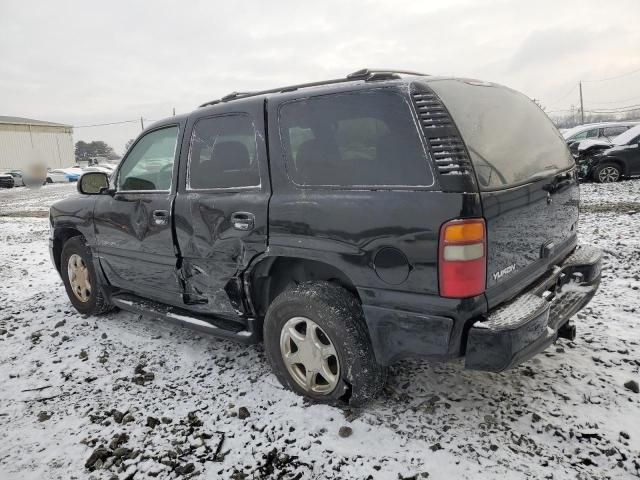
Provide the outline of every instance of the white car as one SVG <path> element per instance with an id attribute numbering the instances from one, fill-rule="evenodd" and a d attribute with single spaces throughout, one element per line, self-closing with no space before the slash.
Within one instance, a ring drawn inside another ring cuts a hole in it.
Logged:
<path id="1" fill-rule="evenodd" d="M 587 139 L 596 139 L 600 138 L 611 139 L 631 128 L 639 124 L 639 122 L 629 121 L 621 121 L 617 122 L 604 122 L 580 125 L 562 132 L 562 134 L 568 144 L 571 145 L 577 142 Z"/>
<path id="2" fill-rule="evenodd" d="M 65 169 L 56 169 L 48 171 L 45 182 L 48 183 L 65 183 L 77 181 L 82 174 L 82 170 L 78 168 L 69 168 Z"/>
<path id="3" fill-rule="evenodd" d="M 91 166 L 83 168 L 82 169 L 82 173 L 89 172 L 103 172 L 109 174 L 113 172 L 112 168 L 101 165 L 94 165 L 96 166 Z"/>

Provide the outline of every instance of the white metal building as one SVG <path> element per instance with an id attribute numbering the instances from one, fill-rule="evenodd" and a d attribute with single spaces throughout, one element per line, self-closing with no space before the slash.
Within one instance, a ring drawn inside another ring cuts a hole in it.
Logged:
<path id="1" fill-rule="evenodd" d="M 23 169 L 33 162 L 45 163 L 50 168 L 70 167 L 75 164 L 72 126 L 24 118 L 7 116 L 0 116 L 0 170 L 9 169 Z"/>

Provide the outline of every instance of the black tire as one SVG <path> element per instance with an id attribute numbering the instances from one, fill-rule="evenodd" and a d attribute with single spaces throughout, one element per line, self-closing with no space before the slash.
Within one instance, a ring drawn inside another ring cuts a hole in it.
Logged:
<path id="1" fill-rule="evenodd" d="M 384 385 L 386 378 L 386 368 L 379 365 L 376 361 L 360 304 L 352 294 L 339 286 L 323 281 L 315 281 L 300 284 L 287 290 L 278 296 L 268 308 L 263 327 L 264 341 L 267 358 L 275 374 L 283 386 L 314 401 L 322 403 L 332 403 L 347 402 L 353 406 L 359 406 L 375 398 Z M 336 351 L 340 367 L 337 385 L 332 392 L 320 394 L 307 390 L 298 384 L 289 371 L 281 354 L 280 339 L 282 330 L 287 321 L 296 317 L 305 317 L 316 323 L 328 337 Z"/>
<path id="2" fill-rule="evenodd" d="M 601 183 L 613 183 L 619 181 L 622 177 L 622 171 L 619 165 L 615 163 L 604 163 L 599 165 L 594 169 L 593 176 L 594 181 Z"/>
<path id="3" fill-rule="evenodd" d="M 49 184 L 53 183 L 53 180 L 49 177 L 47 177 L 45 181 L 45 184 Z"/>
<path id="4" fill-rule="evenodd" d="M 69 299 L 79 313 L 89 315 L 99 315 L 108 312 L 114 308 L 107 301 L 102 289 L 102 286 L 95 272 L 91 250 L 86 244 L 84 237 L 80 236 L 76 236 L 67 240 L 63 247 L 61 255 L 61 274 Z M 69 277 L 68 269 L 69 259 L 74 255 L 78 255 L 83 261 L 87 268 L 89 281 L 91 286 L 91 292 L 87 301 L 81 301 L 74 292 Z"/>

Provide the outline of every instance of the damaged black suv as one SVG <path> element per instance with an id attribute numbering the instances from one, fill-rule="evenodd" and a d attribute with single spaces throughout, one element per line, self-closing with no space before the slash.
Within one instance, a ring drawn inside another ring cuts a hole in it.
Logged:
<path id="1" fill-rule="evenodd" d="M 264 342 L 266 355 L 281 383 L 317 401 L 362 403 L 374 396 L 384 384 L 386 367 L 403 358 L 417 356 L 436 361 L 465 357 L 466 368 L 497 372 L 520 364 L 561 337 L 574 338 L 575 328 L 569 319 L 592 298 L 600 282 L 600 251 L 577 243 L 579 193 L 574 162 L 561 136 L 544 113 L 524 95 L 503 86 L 474 80 L 428 76 L 409 72 L 361 70 L 344 78 L 250 93 L 235 93 L 205 104 L 193 112 L 154 123 L 138 137 L 111 178 L 100 172 L 85 173 L 78 183 L 79 196 L 59 201 L 51 207 L 51 256 L 75 308 L 85 314 L 101 314 L 115 307 L 187 325 L 205 332 L 246 343 Z"/>

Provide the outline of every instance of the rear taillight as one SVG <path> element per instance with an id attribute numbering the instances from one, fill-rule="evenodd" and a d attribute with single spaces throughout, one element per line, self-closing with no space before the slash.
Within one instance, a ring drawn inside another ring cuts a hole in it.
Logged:
<path id="1" fill-rule="evenodd" d="M 439 287 L 441 296 L 452 298 L 462 298 L 471 297 L 484 293 L 486 284 L 486 228 L 484 218 L 475 219 L 453 220 L 446 223 L 441 227 L 439 243 Z"/>

